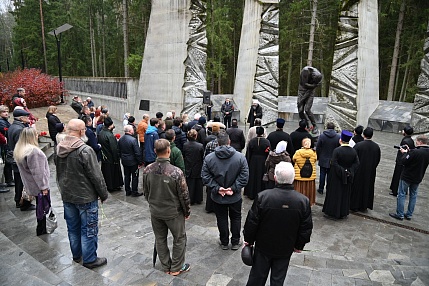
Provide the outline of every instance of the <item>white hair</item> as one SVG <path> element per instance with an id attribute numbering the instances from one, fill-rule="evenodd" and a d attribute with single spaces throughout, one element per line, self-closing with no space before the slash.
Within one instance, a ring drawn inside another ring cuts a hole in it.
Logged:
<path id="1" fill-rule="evenodd" d="M 132 131 L 133 129 L 134 128 L 130 125 L 125 125 L 124 128 L 124 132 L 127 133 Z"/>
<path id="2" fill-rule="evenodd" d="M 292 184 L 294 181 L 295 175 L 295 171 L 293 165 L 289 162 L 281 162 L 276 165 L 275 170 L 275 178 L 277 183 L 280 184 Z"/>
<path id="3" fill-rule="evenodd" d="M 172 112 L 167 112 L 166 115 L 166 117 L 172 117 Z"/>
<path id="4" fill-rule="evenodd" d="M 194 115 L 194 119 L 197 120 L 201 117 L 201 114 L 199 113 L 197 113 Z"/>

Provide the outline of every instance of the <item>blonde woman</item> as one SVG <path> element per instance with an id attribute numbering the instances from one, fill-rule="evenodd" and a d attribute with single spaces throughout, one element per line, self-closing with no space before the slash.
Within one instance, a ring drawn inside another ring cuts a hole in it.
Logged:
<path id="1" fill-rule="evenodd" d="M 21 176 L 22 180 L 27 192 L 31 195 L 36 197 L 36 207 L 37 227 L 36 232 L 38 236 L 46 233 L 46 219 L 45 214 L 48 210 L 50 205 L 49 188 L 49 181 L 50 173 L 46 156 L 38 147 L 37 133 L 35 128 L 27 127 L 22 130 L 22 131 L 15 147 L 14 152 L 14 157 Z M 49 202 L 46 206 L 41 200 L 42 200 Z"/>
<path id="2" fill-rule="evenodd" d="M 311 139 L 305 137 L 302 141 L 302 148 L 296 151 L 293 158 L 295 173 L 294 189 L 299 192 L 308 197 L 310 201 L 310 205 L 314 205 L 315 201 L 316 193 L 316 187 L 315 183 L 316 175 L 316 164 L 317 158 L 316 151 L 310 148 L 311 146 Z M 303 177 L 301 171 L 306 163 L 307 157 L 311 164 L 312 170 L 312 174 L 308 177 Z"/>

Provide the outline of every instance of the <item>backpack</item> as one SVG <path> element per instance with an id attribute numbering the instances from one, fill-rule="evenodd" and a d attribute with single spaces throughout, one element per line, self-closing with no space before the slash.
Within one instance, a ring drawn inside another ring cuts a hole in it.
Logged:
<path id="1" fill-rule="evenodd" d="M 300 170 L 300 176 L 303 178 L 310 178 L 312 175 L 313 171 L 313 167 L 309 159 L 309 157 L 307 157 L 305 162 L 301 169 Z"/>

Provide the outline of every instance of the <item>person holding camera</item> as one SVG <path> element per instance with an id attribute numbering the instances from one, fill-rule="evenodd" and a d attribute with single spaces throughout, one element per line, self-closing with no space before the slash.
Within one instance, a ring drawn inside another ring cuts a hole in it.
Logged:
<path id="1" fill-rule="evenodd" d="M 403 164 L 403 168 L 400 179 L 397 200 L 397 206 L 396 213 L 389 213 L 390 216 L 396 219 L 401 220 L 405 219 L 410 220 L 413 214 L 417 198 L 419 184 L 422 182 L 427 168 L 429 164 L 429 145 L 428 147 L 429 139 L 424 135 L 419 135 L 416 139 L 416 149 L 410 149 L 409 147 L 401 146 L 400 151 L 402 154 L 401 163 Z M 409 189 L 409 198 L 408 209 L 406 213 L 404 213 L 405 198 Z"/>
<path id="2" fill-rule="evenodd" d="M 389 187 L 391 191 L 389 194 L 396 197 L 398 193 L 399 182 L 403 167 L 401 160 L 402 158 L 402 154 L 400 150 L 400 146 L 404 146 L 407 145 L 410 149 L 414 149 L 415 145 L 413 139 L 412 140 L 411 136 L 413 133 L 413 128 L 409 126 L 406 126 L 403 130 L 403 138 L 401 141 L 399 146 L 393 146 L 398 149 L 398 150 L 397 154 L 395 163 L 396 162 L 394 171 L 391 182 L 390 187 Z"/>

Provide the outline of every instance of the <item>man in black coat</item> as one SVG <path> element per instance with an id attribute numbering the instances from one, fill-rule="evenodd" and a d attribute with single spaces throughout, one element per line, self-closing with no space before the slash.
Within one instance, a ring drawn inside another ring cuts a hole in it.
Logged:
<path id="1" fill-rule="evenodd" d="M 273 150 L 276 148 L 277 144 L 281 141 L 286 141 L 287 143 L 287 147 L 286 151 L 289 153 L 291 158 L 292 158 L 295 152 L 295 149 L 292 142 L 291 138 L 289 134 L 283 131 L 284 123 L 285 125 L 285 120 L 281 118 L 277 118 L 276 123 L 277 129 L 269 134 L 267 138 L 270 142 L 270 145 Z"/>
<path id="2" fill-rule="evenodd" d="M 226 130 L 226 132 L 229 136 L 230 140 L 230 146 L 234 147 L 238 152 L 241 152 L 245 146 L 245 140 L 244 133 L 242 129 L 238 128 L 238 123 L 237 119 L 233 119 L 232 122 L 232 126 Z"/>
<path id="3" fill-rule="evenodd" d="M 309 133 L 306 129 L 306 121 L 304 120 L 300 120 L 299 123 L 299 128 L 292 132 L 290 135 L 293 145 L 294 149 L 297 150 L 301 149 L 302 145 L 302 140 L 305 138 L 309 138 L 311 141 L 311 148 L 314 148 L 314 138 Z M 276 148 L 275 147 L 272 146 L 272 149 Z"/>
<path id="4" fill-rule="evenodd" d="M 397 200 L 397 208 L 395 213 L 389 213 L 390 216 L 401 221 L 404 218 L 410 221 L 413 214 L 417 198 L 419 184 L 422 182 L 427 168 L 429 164 L 429 139 L 424 135 L 419 135 L 416 139 L 416 149 L 401 148 L 403 169 L 400 179 Z M 409 194 L 409 200 L 407 212 L 404 214 L 405 201 L 407 193 Z"/>
<path id="5" fill-rule="evenodd" d="M 9 150 L 8 144 L 7 143 L 3 145 L 0 145 L 1 153 L 2 158 L 4 162 L 4 168 L 3 173 L 7 186 L 14 186 L 13 173 L 12 164 L 11 164 L 5 160 L 6 158 L 7 151 Z M 11 124 L 10 124 L 8 120 L 9 116 L 9 109 L 8 107 L 4 105 L 0 105 L 0 132 L 7 140 L 8 136 L 8 130 Z"/>
<path id="6" fill-rule="evenodd" d="M 187 141 L 187 137 L 185 133 L 185 132 L 182 131 L 182 121 L 180 118 L 176 117 L 173 121 L 173 124 L 172 129 L 174 130 L 175 134 L 175 138 L 174 142 L 177 147 L 178 148 L 183 152 L 183 147 L 184 145 Z"/>
<path id="7" fill-rule="evenodd" d="M 138 187 L 138 168 L 143 165 L 143 160 L 141 151 L 138 144 L 137 140 L 134 136 L 134 128 L 130 125 L 125 125 L 124 130 L 125 134 L 119 139 L 118 144 L 118 148 L 124 173 L 124 180 L 125 186 L 126 196 L 130 196 L 137 197 L 143 195 L 143 193 L 139 193 L 137 189 Z M 130 187 L 130 182 L 132 182 L 132 187 Z"/>
<path id="8" fill-rule="evenodd" d="M 390 187 L 389 187 L 391 191 L 389 194 L 396 197 L 398 193 L 398 190 L 400 178 L 403 169 L 402 160 L 402 154 L 400 150 L 398 150 L 395 162 L 395 166 L 391 182 Z M 414 140 L 410 137 L 413 133 L 413 128 L 409 126 L 406 126 L 403 130 L 403 136 L 404 136 L 401 141 L 399 146 L 402 146 L 407 145 L 409 149 L 414 149 L 415 147 Z"/>
<path id="9" fill-rule="evenodd" d="M 256 99 L 255 98 L 252 102 L 252 106 L 250 108 L 247 121 L 250 125 L 250 127 L 253 127 L 256 118 L 262 119 L 262 108 L 260 105 L 258 100 Z"/>
<path id="10" fill-rule="evenodd" d="M 318 158 L 320 168 L 320 172 L 318 192 L 320 194 L 324 194 L 325 182 L 327 176 L 328 176 L 330 168 L 330 163 L 331 159 L 334 149 L 340 146 L 339 139 L 340 141 L 340 135 L 334 130 L 335 126 L 333 122 L 327 122 L 327 129 L 319 137 L 316 147 L 317 158 Z"/>
<path id="11" fill-rule="evenodd" d="M 308 198 L 300 193 L 295 191 L 293 185 L 295 173 L 293 166 L 290 162 L 281 162 L 275 166 L 275 174 L 276 188 L 263 191 L 259 193 L 248 213 L 243 231 L 245 243 L 251 245 L 256 244 L 254 251 L 253 262 L 247 285 L 264 285 L 268 276 L 269 271 L 271 270 L 270 285 L 283 285 L 286 275 L 291 255 L 294 252 L 300 253 L 303 249 L 305 244 L 309 242 L 313 226 L 310 203 Z"/>
<path id="12" fill-rule="evenodd" d="M 223 113 L 224 121 L 224 125 L 228 128 L 232 127 L 231 126 L 232 113 L 234 112 L 234 107 L 229 98 L 226 98 L 225 102 L 222 104 L 221 111 L 222 115 Z"/>

